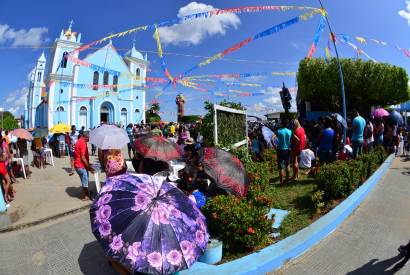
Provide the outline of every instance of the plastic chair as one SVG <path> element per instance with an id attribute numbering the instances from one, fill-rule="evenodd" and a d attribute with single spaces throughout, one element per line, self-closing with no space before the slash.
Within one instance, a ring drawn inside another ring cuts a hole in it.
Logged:
<path id="1" fill-rule="evenodd" d="M 51 160 L 51 165 L 54 166 L 53 156 L 52 149 L 48 148 L 45 148 L 43 152 L 45 157 L 46 163 L 48 158 L 49 159 Z"/>

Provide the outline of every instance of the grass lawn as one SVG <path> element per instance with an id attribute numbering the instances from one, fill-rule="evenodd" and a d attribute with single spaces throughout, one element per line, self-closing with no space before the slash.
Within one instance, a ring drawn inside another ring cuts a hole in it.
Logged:
<path id="1" fill-rule="evenodd" d="M 279 177 L 276 160 L 276 154 L 272 151 L 265 152 L 264 157 L 265 161 L 259 162 L 246 161 L 245 166 L 251 183 L 247 198 L 242 198 L 240 206 L 229 200 L 221 200 L 209 205 L 218 205 L 213 211 L 218 210 L 217 217 L 225 217 L 213 223 L 218 236 L 223 233 L 224 241 L 228 240 L 230 244 L 242 244 L 239 248 L 232 245 L 224 252 L 222 263 L 233 260 L 259 250 L 289 236 L 306 227 L 330 211 L 352 192 L 370 175 L 377 169 L 388 155 L 380 148 L 355 160 L 351 160 L 347 162 L 336 162 L 322 167 L 316 178 L 306 176 L 303 171 L 300 171 L 299 179 L 287 182 L 282 187 L 279 183 Z M 268 236 L 270 231 L 269 223 L 257 221 L 264 221 L 264 215 L 270 206 L 277 209 L 288 210 L 289 214 L 284 220 L 279 228 L 280 236 L 276 238 L 267 237 L 263 238 L 259 236 Z M 259 228 L 259 233 L 255 234 L 253 228 Z M 253 212 L 245 209 L 255 209 Z M 321 211 L 316 211 L 318 206 Z"/>

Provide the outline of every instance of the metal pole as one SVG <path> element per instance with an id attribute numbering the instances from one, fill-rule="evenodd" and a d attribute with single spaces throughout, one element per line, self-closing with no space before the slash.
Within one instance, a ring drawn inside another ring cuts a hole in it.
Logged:
<path id="1" fill-rule="evenodd" d="M 344 82 L 342 68 L 339 58 L 339 57 L 336 45 L 335 36 L 331 28 L 331 27 L 330 23 L 326 14 L 324 14 L 329 30 L 331 34 L 332 39 L 331 39 L 333 43 L 335 51 L 338 64 L 339 73 L 339 77 L 341 82 L 342 105 L 343 111 L 343 117 L 347 122 L 346 106 L 345 93 L 344 86 Z M 343 126 L 343 142 L 345 145 L 346 141 L 346 130 Z M 321 0 L 318 0 L 320 4 L 322 9 L 325 10 Z"/>

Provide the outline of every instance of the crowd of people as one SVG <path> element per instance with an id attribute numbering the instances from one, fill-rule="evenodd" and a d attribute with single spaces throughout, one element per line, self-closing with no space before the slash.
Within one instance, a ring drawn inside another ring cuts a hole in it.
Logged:
<path id="1" fill-rule="evenodd" d="M 402 156 L 408 155 L 410 151 L 409 139 L 410 134 L 405 127 L 391 121 L 388 117 L 382 118 L 365 119 L 355 110 L 353 110 L 350 119 L 346 123 L 336 116 L 319 117 L 316 121 L 302 121 L 300 122 L 296 119 L 289 121 L 284 120 L 270 127 L 274 133 L 271 137 L 271 140 L 262 133 L 262 127 L 267 125 L 260 124 L 257 126 L 253 125 L 252 130 L 249 134 L 249 146 L 254 160 L 259 161 L 262 157 L 262 153 L 265 148 L 274 147 L 277 149 L 277 155 L 280 183 L 283 184 L 290 179 L 290 166 L 292 165 L 293 171 L 293 175 L 291 179 L 297 179 L 299 175 L 299 168 L 306 170 L 306 174 L 316 173 L 320 165 L 330 163 L 337 160 L 346 160 L 356 158 L 363 153 L 371 151 L 376 146 L 384 146 L 387 151 Z M 344 136 L 344 132 L 346 132 L 346 140 L 343 140 Z"/>
<path id="2" fill-rule="evenodd" d="M 208 195 L 217 191 L 214 185 L 209 183 L 210 178 L 204 175 L 199 163 L 199 156 L 203 143 L 203 137 L 198 131 L 197 124 L 188 124 L 182 125 L 175 123 L 150 125 L 142 124 L 130 124 L 125 127 L 129 140 L 128 147 L 128 159 L 131 161 L 133 170 L 137 173 L 141 173 L 151 175 L 160 175 L 167 176 L 170 169 L 169 162 L 147 158 L 138 153 L 135 149 L 135 141 L 139 138 L 147 135 L 152 136 L 160 136 L 165 138 L 176 145 L 186 165 L 185 169 L 181 173 L 178 181 L 178 185 L 183 191 L 192 196 L 196 192 L 203 182 L 207 184 L 206 188 L 201 188 L 202 191 Z M 93 172 L 94 168 L 90 163 L 87 145 L 89 137 L 89 133 L 84 131 L 76 134 L 75 126 L 72 126 L 72 131 L 69 135 L 69 154 L 71 158 L 71 176 L 76 171 L 80 178 L 82 189 L 82 193 L 81 200 L 87 200 L 91 198 L 88 189 L 88 172 Z M 130 170 L 126 163 L 127 163 L 121 149 L 102 150 L 92 145 L 91 155 L 97 154 L 98 158 L 99 166 L 106 175 L 106 177 L 110 177 L 125 173 Z"/>

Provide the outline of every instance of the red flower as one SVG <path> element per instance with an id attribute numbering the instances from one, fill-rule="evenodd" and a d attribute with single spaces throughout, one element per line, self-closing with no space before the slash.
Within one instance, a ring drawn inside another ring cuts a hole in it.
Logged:
<path id="1" fill-rule="evenodd" d="M 254 234 L 255 232 L 253 228 L 251 227 L 249 227 L 247 231 L 248 231 L 249 234 Z"/>

